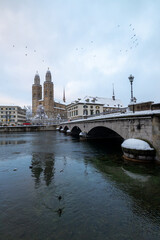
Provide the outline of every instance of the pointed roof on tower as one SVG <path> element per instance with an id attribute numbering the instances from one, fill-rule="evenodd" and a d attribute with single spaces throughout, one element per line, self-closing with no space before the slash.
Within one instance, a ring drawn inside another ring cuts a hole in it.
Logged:
<path id="1" fill-rule="evenodd" d="M 34 78 L 34 84 L 36 85 L 40 85 L 40 77 L 38 73 L 38 72 L 37 70 Z"/>
<path id="2" fill-rule="evenodd" d="M 52 80 L 51 71 L 50 73 L 49 67 L 46 73 L 45 80 L 47 82 L 51 82 Z"/>

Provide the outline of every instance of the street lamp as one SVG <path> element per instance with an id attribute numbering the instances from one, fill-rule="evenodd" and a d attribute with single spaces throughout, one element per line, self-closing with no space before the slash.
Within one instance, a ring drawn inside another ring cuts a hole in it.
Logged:
<path id="1" fill-rule="evenodd" d="M 130 73 L 130 76 L 128 78 L 131 84 L 131 103 L 134 102 L 133 93 L 133 85 L 134 75 L 133 77 Z"/>

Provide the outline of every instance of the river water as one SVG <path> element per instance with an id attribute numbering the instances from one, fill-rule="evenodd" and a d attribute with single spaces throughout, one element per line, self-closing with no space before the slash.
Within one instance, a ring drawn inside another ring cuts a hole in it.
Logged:
<path id="1" fill-rule="evenodd" d="M 26 133 L 0 134 L 0 239 L 7 240 L 79 240 L 83 239 L 90 240 L 154 240 L 160 240 L 160 167 L 152 165 L 147 166 L 128 163 L 124 162 L 121 157 L 122 153 L 115 145 L 104 142 L 83 142 L 58 132 L 40 132 L 36 133 Z"/>

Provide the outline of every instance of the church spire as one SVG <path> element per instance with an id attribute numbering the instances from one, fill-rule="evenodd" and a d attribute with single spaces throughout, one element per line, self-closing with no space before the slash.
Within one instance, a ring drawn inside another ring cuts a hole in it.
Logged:
<path id="1" fill-rule="evenodd" d="M 46 73 L 45 81 L 48 82 L 52 82 L 52 78 L 51 73 L 49 69 L 49 67 Z"/>
<path id="2" fill-rule="evenodd" d="M 63 102 L 66 102 L 65 93 L 65 87 L 63 90 Z"/>
<path id="3" fill-rule="evenodd" d="M 115 100 L 115 96 L 114 89 L 114 83 L 113 86 L 113 92 L 112 99 Z"/>

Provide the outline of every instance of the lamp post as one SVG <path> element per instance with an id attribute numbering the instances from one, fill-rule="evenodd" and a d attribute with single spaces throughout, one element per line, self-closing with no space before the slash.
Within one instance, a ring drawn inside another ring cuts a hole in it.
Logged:
<path id="1" fill-rule="evenodd" d="M 130 73 L 130 76 L 128 78 L 131 84 L 131 103 L 134 102 L 133 93 L 133 85 L 134 75 L 133 77 Z"/>

